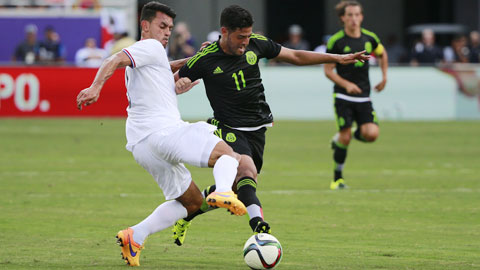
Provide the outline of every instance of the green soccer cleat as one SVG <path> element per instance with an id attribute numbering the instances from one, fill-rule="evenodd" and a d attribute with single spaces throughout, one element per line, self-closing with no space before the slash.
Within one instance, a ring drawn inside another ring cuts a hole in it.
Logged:
<path id="1" fill-rule="evenodd" d="M 347 188 L 347 184 L 346 186 L 344 179 L 340 178 L 340 179 L 331 182 L 330 187 L 331 190 L 343 189 Z"/>
<path id="2" fill-rule="evenodd" d="M 180 219 L 174 224 L 173 229 L 172 228 L 174 242 L 179 246 L 180 246 L 184 243 L 186 235 L 186 233 L 191 224 L 191 221 L 187 221 L 183 219 Z"/>
<path id="3" fill-rule="evenodd" d="M 269 225 L 266 221 L 259 221 L 254 231 L 254 234 L 263 233 L 271 234 L 271 229 Z"/>

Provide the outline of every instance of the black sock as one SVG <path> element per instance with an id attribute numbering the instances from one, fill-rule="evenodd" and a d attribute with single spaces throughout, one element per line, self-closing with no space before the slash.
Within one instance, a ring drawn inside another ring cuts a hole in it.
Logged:
<path id="1" fill-rule="evenodd" d="M 334 181 L 338 181 L 336 180 L 343 178 L 342 174 L 342 170 L 334 170 Z"/>
<path id="2" fill-rule="evenodd" d="M 237 184 L 237 191 L 238 199 L 247 207 L 253 204 L 258 205 L 261 209 L 261 204 L 256 194 L 256 189 L 257 185 L 256 183 L 252 178 L 248 177 L 244 177 L 239 180 Z M 253 230 L 254 230 L 258 222 L 259 221 L 264 220 L 260 217 L 256 216 L 251 219 L 249 223 L 252 229 Z"/>
<path id="3" fill-rule="evenodd" d="M 334 180 L 336 181 L 341 178 L 343 178 L 342 174 L 343 166 L 345 162 L 347 154 L 347 146 L 344 145 L 338 142 L 335 142 L 333 158 L 335 163 L 334 174 Z"/>
<path id="4" fill-rule="evenodd" d="M 362 136 L 360 132 L 360 128 L 359 129 L 358 127 L 354 133 L 354 138 L 358 140 L 363 142 L 367 142 L 367 140 Z"/>
<path id="5" fill-rule="evenodd" d="M 204 201 L 200 209 L 186 217 L 184 220 L 189 221 L 190 221 L 197 216 L 202 214 L 206 212 L 206 209 L 208 209 L 208 206 L 205 201 Z M 216 187 L 215 185 L 210 185 L 212 186 L 208 186 L 203 192 L 205 198 L 211 193 L 215 191 Z"/>

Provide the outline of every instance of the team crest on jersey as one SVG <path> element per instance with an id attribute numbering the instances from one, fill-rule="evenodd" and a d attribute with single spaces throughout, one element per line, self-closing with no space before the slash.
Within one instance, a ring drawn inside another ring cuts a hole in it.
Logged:
<path id="1" fill-rule="evenodd" d="M 231 133 L 227 133 L 225 139 L 226 141 L 230 142 L 234 142 L 236 141 L 236 137 L 235 134 L 230 132 Z"/>
<path id="2" fill-rule="evenodd" d="M 255 65 L 257 60 L 257 55 L 252 51 L 247 51 L 246 56 L 247 63 L 251 65 Z"/>

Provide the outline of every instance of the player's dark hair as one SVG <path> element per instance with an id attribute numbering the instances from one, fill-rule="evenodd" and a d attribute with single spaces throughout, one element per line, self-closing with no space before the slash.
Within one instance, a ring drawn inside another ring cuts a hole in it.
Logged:
<path id="1" fill-rule="evenodd" d="M 147 20 L 145 21 L 151 22 L 156 16 L 156 12 L 161 12 L 165 14 L 175 20 L 176 14 L 173 9 L 166 5 L 155 1 L 150 1 L 152 2 L 149 2 L 143 6 L 141 12 L 140 21 Z"/>
<path id="2" fill-rule="evenodd" d="M 359 6 L 361 10 L 362 14 L 363 13 L 363 9 L 362 5 L 358 2 L 354 0 L 346 0 L 340 2 L 336 5 L 335 9 L 337 13 L 338 17 L 344 16 L 345 15 L 346 7 L 351 6 Z"/>
<path id="3" fill-rule="evenodd" d="M 254 21 L 251 13 L 247 10 L 237 5 L 232 5 L 227 7 L 222 11 L 220 19 L 220 27 L 226 27 L 229 31 L 234 31 L 238 28 L 242 28 L 249 27 L 253 26 Z"/>

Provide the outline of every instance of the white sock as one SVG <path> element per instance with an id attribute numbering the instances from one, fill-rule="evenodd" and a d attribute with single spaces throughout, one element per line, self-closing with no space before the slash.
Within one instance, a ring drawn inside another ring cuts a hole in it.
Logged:
<path id="1" fill-rule="evenodd" d="M 224 192 L 232 190 L 232 185 L 235 179 L 237 172 L 237 168 L 239 164 L 236 159 L 228 155 L 222 155 L 217 161 L 213 168 L 213 173 L 215 180 L 216 188 L 215 192 Z"/>
<path id="2" fill-rule="evenodd" d="M 262 209 L 259 205 L 253 204 L 247 207 L 246 206 L 247 210 L 250 220 L 251 219 L 255 217 L 261 217 L 263 220 L 263 213 Z"/>
<path id="3" fill-rule="evenodd" d="M 146 218 L 142 221 L 136 225 L 131 227 L 134 231 L 133 236 L 134 241 L 139 244 L 142 245 L 145 239 L 150 235 L 157 232 L 174 225 L 177 220 L 187 217 L 187 211 L 185 207 L 179 202 L 175 200 L 165 202 L 160 205 Z"/>

